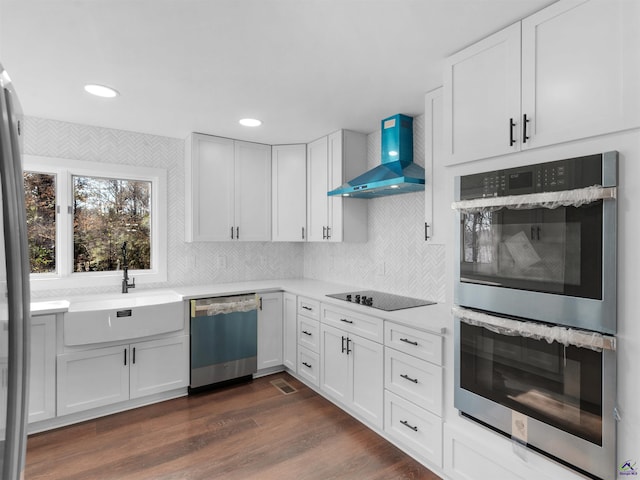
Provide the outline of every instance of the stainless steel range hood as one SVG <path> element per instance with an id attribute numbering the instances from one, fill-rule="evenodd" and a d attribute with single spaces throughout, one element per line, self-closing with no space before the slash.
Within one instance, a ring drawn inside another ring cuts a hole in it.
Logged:
<path id="1" fill-rule="evenodd" d="M 421 191 L 425 189 L 425 172 L 423 167 L 413 163 L 413 118 L 402 114 L 398 114 L 381 121 L 382 163 L 376 167 L 347 182 L 335 189 L 328 192 L 329 197 L 339 195 L 348 197 L 363 198 L 372 198 Z"/>

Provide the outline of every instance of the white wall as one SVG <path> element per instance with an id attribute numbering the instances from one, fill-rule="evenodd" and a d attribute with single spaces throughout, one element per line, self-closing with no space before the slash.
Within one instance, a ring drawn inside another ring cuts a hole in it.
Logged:
<path id="1" fill-rule="evenodd" d="M 30 117 L 26 117 L 24 123 L 24 153 L 48 157 L 109 163 L 114 165 L 114 173 L 117 173 L 117 164 L 165 168 L 168 173 L 168 282 L 149 286 L 158 288 L 187 285 L 281 278 L 301 277 L 303 272 L 303 244 L 289 243 L 254 242 L 184 243 L 185 224 L 184 219 L 184 140 Z M 38 298 L 107 291 L 101 288 L 94 289 L 66 291 L 62 290 L 32 291 L 32 297 Z M 120 288 L 118 281 L 110 291 L 118 292 Z"/>
<path id="2" fill-rule="evenodd" d="M 638 274 L 640 266 L 640 199 L 640 130 L 604 136 L 535 150 L 440 169 L 440 176 L 433 180 L 445 182 L 447 192 L 436 208 L 448 208 L 453 198 L 453 186 L 455 176 L 508 167 L 544 162 L 613 150 L 619 151 L 618 230 L 618 315 L 617 360 L 618 374 L 617 401 L 621 420 L 618 426 L 618 465 L 628 460 L 640 462 L 640 352 L 640 320 L 637 315 L 640 310 L 640 282 Z M 459 417 L 453 406 L 453 368 L 447 368 L 445 380 L 445 419 L 449 427 L 474 437 L 477 441 L 478 448 L 498 451 L 505 463 L 516 464 L 521 461 L 523 468 L 533 467 L 549 471 L 557 469 L 556 465 L 541 460 L 539 456 L 531 452 L 523 453 L 525 460 L 519 459 L 512 446 L 500 436 Z M 456 226 L 453 221 L 447 233 L 446 266 L 446 302 L 452 305 L 454 267 L 452 245 L 456 244 Z M 451 334 L 446 337 L 446 365 L 453 365 L 453 339 Z M 449 331 L 454 327 L 452 318 Z M 612 416 L 612 411 L 603 413 Z"/>

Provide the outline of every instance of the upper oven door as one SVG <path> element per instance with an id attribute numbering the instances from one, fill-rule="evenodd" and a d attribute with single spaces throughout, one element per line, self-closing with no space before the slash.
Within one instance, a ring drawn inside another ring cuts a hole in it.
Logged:
<path id="1" fill-rule="evenodd" d="M 459 212 L 459 244 L 456 253 L 455 304 L 513 316 L 612 334 L 616 333 L 616 265 L 617 209 L 616 204 L 617 152 L 598 155 L 601 172 L 597 180 L 600 186 L 595 186 L 592 178 L 583 180 L 580 159 L 567 160 L 567 164 L 558 162 L 457 178 L 457 202 L 453 205 Z M 558 170 L 559 165 L 571 190 L 556 190 L 557 178 L 545 172 Z M 544 181 L 546 177 L 556 179 L 553 191 L 545 190 Z M 463 182 L 478 188 L 468 196 L 469 189 L 460 191 Z"/>
<path id="2" fill-rule="evenodd" d="M 602 300 L 602 254 L 603 244 L 602 231 L 603 209 L 601 200 L 581 207 L 561 207 L 554 209 L 539 208 L 528 210 L 512 210 L 504 208 L 497 211 L 485 211 L 461 214 L 460 231 L 460 282 Z"/>

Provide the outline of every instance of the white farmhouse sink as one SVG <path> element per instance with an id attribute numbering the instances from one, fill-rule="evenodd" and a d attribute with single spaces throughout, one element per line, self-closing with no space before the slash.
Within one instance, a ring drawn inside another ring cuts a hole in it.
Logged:
<path id="1" fill-rule="evenodd" d="M 64 315 L 63 325 L 64 343 L 69 346 L 128 340 L 181 330 L 184 326 L 185 318 L 185 307 L 181 296 L 171 290 L 157 290 L 155 291 L 107 295 L 85 296 L 69 300 L 70 304 L 68 311 Z"/>

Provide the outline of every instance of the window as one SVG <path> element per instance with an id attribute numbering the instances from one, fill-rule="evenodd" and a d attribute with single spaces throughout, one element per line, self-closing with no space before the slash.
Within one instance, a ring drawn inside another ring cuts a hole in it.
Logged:
<path id="1" fill-rule="evenodd" d="M 151 211 L 151 181 L 100 178 L 84 176 L 73 176 L 73 236 L 74 266 L 76 272 L 121 270 L 121 246 L 127 241 L 128 268 L 146 270 L 151 268 L 151 233 L 150 229 Z"/>
<path id="2" fill-rule="evenodd" d="M 31 268 L 32 289 L 80 287 L 78 286 L 118 285 L 122 277 L 122 244 L 127 241 L 127 261 L 130 275 L 136 277 L 136 283 L 166 282 L 166 171 L 159 169 L 76 161 L 40 157 L 24 156 L 24 180 Z"/>
<path id="3" fill-rule="evenodd" d="M 24 172 L 24 178 L 25 198 L 31 273 L 50 273 L 56 271 L 56 175 L 33 172 Z"/>

